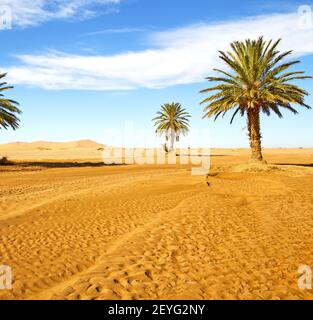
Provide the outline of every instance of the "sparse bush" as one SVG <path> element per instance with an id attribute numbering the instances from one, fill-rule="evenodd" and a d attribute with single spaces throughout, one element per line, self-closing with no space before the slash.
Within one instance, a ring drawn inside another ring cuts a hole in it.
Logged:
<path id="1" fill-rule="evenodd" d="M 7 157 L 2 157 L 0 160 L 0 165 L 4 166 L 7 165 L 11 165 L 14 163 L 10 161 L 9 160 Z"/>

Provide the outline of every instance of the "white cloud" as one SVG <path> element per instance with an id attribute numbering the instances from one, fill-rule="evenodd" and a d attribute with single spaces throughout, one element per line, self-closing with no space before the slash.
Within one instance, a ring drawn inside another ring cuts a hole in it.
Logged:
<path id="1" fill-rule="evenodd" d="M 136 52 L 127 52 L 115 55 L 105 56 L 89 56 L 69 55 L 61 53 L 49 53 L 42 55 L 22 55 L 18 56 L 21 65 L 4 68 L 9 72 L 10 79 L 13 83 L 34 86 L 49 89 L 107 90 L 127 90 L 139 88 L 159 88 L 174 85 L 200 82 L 211 73 L 212 68 L 221 66 L 221 62 L 218 58 L 217 50 L 227 50 L 231 41 L 249 38 L 256 38 L 262 35 L 266 38 L 283 38 L 280 49 L 285 50 L 293 49 L 295 55 L 300 56 L 313 53 L 313 29 L 304 29 L 299 27 L 298 14 L 281 14 L 276 15 L 256 17 L 237 21 L 195 25 L 184 28 L 150 34 L 149 39 L 152 49 Z"/>
<path id="2" fill-rule="evenodd" d="M 105 34 L 117 34 L 134 33 L 145 32 L 148 30 L 141 28 L 126 27 L 122 28 L 116 28 L 100 30 L 83 34 L 83 36 L 93 36 Z"/>
<path id="3" fill-rule="evenodd" d="M 11 9 L 13 17 L 13 27 L 16 26 L 23 27 L 34 26 L 53 19 L 80 18 L 87 18 L 95 15 L 97 13 L 93 10 L 93 6 L 98 5 L 103 6 L 119 4 L 120 0 L 0 0 L 0 5 L 9 6 Z"/>

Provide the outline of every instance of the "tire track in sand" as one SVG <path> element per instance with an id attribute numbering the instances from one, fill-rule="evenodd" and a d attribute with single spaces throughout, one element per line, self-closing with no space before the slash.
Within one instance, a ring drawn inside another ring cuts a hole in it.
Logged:
<path id="1" fill-rule="evenodd" d="M 11 266 L 14 271 L 14 283 L 12 292 L 1 292 L 1 298 L 25 298 L 47 289 L 93 266 L 110 245 L 117 239 L 144 224 L 161 211 L 174 207 L 194 190 L 194 186 L 182 184 L 178 191 L 174 183 L 167 180 L 171 172 L 153 175 L 149 173 L 141 177 L 137 174 L 121 181 L 119 185 L 108 192 L 103 186 L 81 193 L 71 199 L 72 193 L 67 200 L 50 202 L 33 212 L 0 222 L 1 231 L 0 240 L 0 257 L 3 262 Z M 181 177 L 182 173 L 175 173 L 175 177 Z M 175 189 L 175 197 L 171 196 Z"/>

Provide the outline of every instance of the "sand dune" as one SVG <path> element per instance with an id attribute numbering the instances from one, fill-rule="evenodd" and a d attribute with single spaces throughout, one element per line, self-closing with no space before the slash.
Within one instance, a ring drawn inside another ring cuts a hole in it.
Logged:
<path id="1" fill-rule="evenodd" d="M 312 291 L 302 291 L 297 286 L 297 271 L 300 264 L 313 265 L 313 150 L 278 150 L 266 150 L 266 157 L 274 166 L 268 171 L 250 172 L 243 163 L 247 158 L 248 150 L 215 150 L 212 159 L 212 171 L 218 174 L 210 178 L 210 188 L 205 182 L 205 178 L 191 175 L 190 166 L 169 165 L 121 166 L 50 168 L 43 167 L 35 171 L 34 167 L 19 167 L 14 171 L 7 167 L 1 171 L 0 190 L 0 262 L 11 266 L 14 274 L 13 291 L 0 291 L 0 299 L 251 299 L 313 299 Z"/>
<path id="2" fill-rule="evenodd" d="M 50 149 L 59 150 L 59 149 L 63 150 L 67 149 L 84 148 L 100 148 L 105 146 L 103 145 L 91 140 L 78 140 L 80 141 L 62 142 L 37 141 L 33 142 L 16 142 L 4 144 L 0 144 L 0 150 L 17 150 L 21 149 L 27 151 L 27 150 L 38 149 Z"/>
<path id="3" fill-rule="evenodd" d="M 80 141 L 64 142 L 50 142 L 46 141 L 26 142 L 16 142 L 4 144 L 0 144 L 0 156 L 6 156 L 13 160 L 32 160 L 37 161 L 46 159 L 69 160 L 83 159 L 88 160 L 97 158 L 101 159 L 102 152 L 105 145 L 89 140 L 78 140 Z"/>

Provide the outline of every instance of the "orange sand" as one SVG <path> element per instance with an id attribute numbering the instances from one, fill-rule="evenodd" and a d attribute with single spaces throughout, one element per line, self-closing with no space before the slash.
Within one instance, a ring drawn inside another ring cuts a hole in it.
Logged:
<path id="1" fill-rule="evenodd" d="M 212 171 L 216 176 L 209 178 L 210 188 L 205 182 L 205 177 L 191 175 L 190 166 L 160 165 L 99 166 L 100 152 L 87 144 L 65 150 L 49 146 L 51 150 L 17 147 L 0 147 L 0 154 L 25 162 L 12 167 L 0 167 L 0 264 L 10 265 L 13 270 L 13 290 L 0 290 L 0 299 L 313 299 L 313 291 L 297 289 L 297 271 L 300 264 L 313 265 L 313 149 L 274 149 L 264 151 L 269 163 L 286 164 L 255 171 L 245 164 L 248 158 L 249 151 L 244 149 L 224 150 L 213 150 Z M 61 157 L 71 153 L 73 159 L 82 159 L 80 164 L 73 162 L 60 162 Z M 38 152 L 42 163 L 25 163 L 27 159 L 39 159 Z"/>

